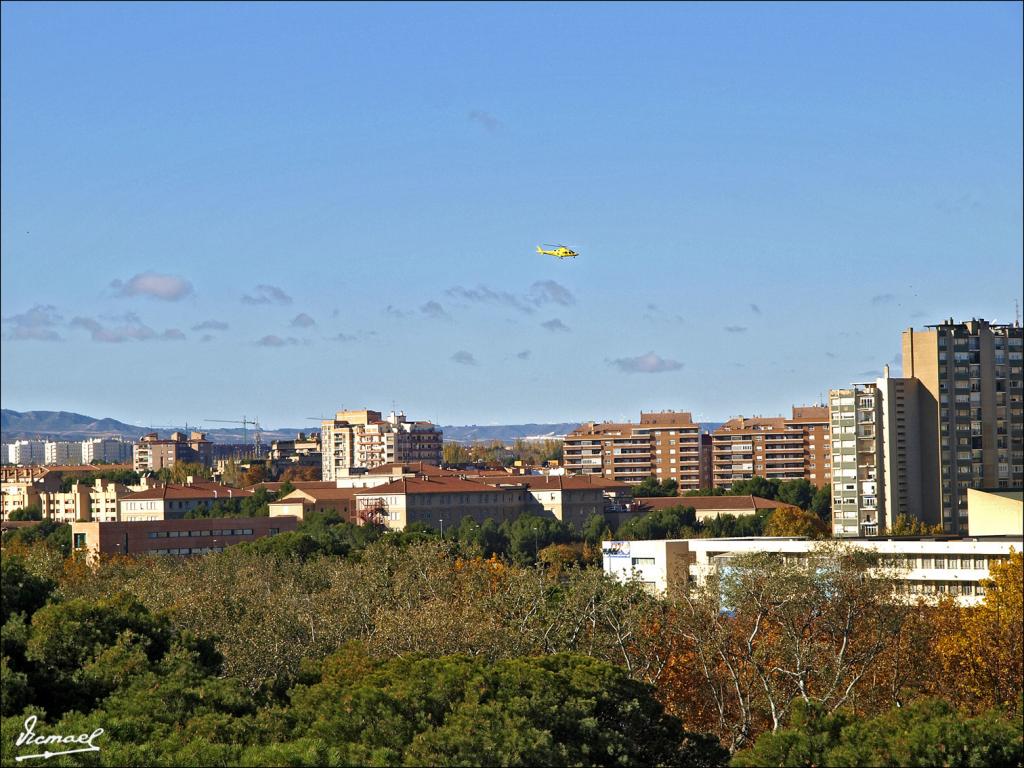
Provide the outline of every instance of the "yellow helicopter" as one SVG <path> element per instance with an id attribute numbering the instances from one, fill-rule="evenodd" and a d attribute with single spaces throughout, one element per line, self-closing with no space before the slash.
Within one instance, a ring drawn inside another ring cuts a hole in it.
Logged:
<path id="1" fill-rule="evenodd" d="M 539 254 L 550 255 L 560 259 L 571 258 L 575 258 L 578 254 L 577 252 L 563 245 L 544 244 L 548 247 L 554 250 L 544 250 L 541 246 L 537 246 L 537 251 Z"/>

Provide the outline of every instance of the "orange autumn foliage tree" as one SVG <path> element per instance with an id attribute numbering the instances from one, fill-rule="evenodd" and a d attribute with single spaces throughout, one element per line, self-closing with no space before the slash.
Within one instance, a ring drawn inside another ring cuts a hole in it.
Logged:
<path id="1" fill-rule="evenodd" d="M 829 531 L 827 524 L 823 522 L 817 514 L 794 506 L 780 506 L 770 515 L 765 530 L 765 536 L 801 536 L 813 539 L 827 538 Z"/>
<path id="2" fill-rule="evenodd" d="M 796 701 L 818 706 L 827 712 L 854 706 L 874 671 L 876 662 L 899 637 L 908 611 L 894 598 L 894 579 L 873 554 L 822 541 L 806 561 L 796 561 L 771 552 L 734 556 L 708 577 L 703 585 L 680 594 L 667 630 L 675 646 L 657 688 L 666 708 L 681 718 L 686 728 L 714 732 L 731 751 L 746 747 L 764 731 L 777 731 L 785 725 Z"/>
<path id="3" fill-rule="evenodd" d="M 939 614 L 940 625 L 934 644 L 934 693 L 945 697 L 974 712 L 997 706 L 1019 714 L 1024 683 L 1024 633 L 1021 628 L 1024 624 L 1024 570 L 1022 553 L 1012 551 L 1007 561 L 992 564 L 983 604 L 972 607 L 958 607 L 950 600 L 945 601 Z"/>

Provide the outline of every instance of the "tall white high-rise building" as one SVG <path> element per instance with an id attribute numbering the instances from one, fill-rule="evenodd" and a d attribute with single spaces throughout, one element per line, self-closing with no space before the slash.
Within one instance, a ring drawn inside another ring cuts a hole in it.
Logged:
<path id="1" fill-rule="evenodd" d="M 44 463 L 48 465 L 78 465 L 82 463 L 82 442 L 60 441 L 46 441 L 44 448 Z"/>
<path id="2" fill-rule="evenodd" d="M 129 463 L 132 459 L 133 444 L 129 442 L 115 438 L 94 438 L 83 440 L 81 444 L 81 453 L 83 463 L 89 464 L 97 462 L 108 463 Z"/>
<path id="3" fill-rule="evenodd" d="M 40 440 L 39 441 L 29 440 L 19 440 L 9 445 L 9 462 L 16 465 L 25 466 L 36 464 L 43 464 L 45 461 L 45 442 Z"/>
<path id="4" fill-rule="evenodd" d="M 919 428 L 917 418 L 917 379 L 890 378 L 889 367 L 885 365 L 884 376 L 874 381 L 830 391 L 830 435 L 832 443 L 832 502 L 833 534 L 838 537 L 872 536 L 886 532 L 899 515 L 924 520 L 921 503 L 921 483 L 919 453 Z"/>

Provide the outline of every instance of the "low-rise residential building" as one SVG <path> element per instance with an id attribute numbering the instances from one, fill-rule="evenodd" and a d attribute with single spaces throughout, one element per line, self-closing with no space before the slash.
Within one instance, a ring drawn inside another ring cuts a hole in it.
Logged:
<path id="1" fill-rule="evenodd" d="M 0 519 L 9 520 L 12 513 L 17 511 L 40 506 L 40 493 L 41 483 L 23 480 L 15 482 L 4 482 L 0 487 Z"/>
<path id="2" fill-rule="evenodd" d="M 136 472 L 156 472 L 162 469 L 172 467 L 177 463 L 198 463 L 205 467 L 213 467 L 213 458 L 212 443 L 206 439 L 205 434 L 201 432 L 191 432 L 188 436 L 180 432 L 173 432 L 168 439 L 160 439 L 158 433 L 151 433 L 143 436 L 133 449 L 133 465 Z"/>
<path id="3" fill-rule="evenodd" d="M 831 477 L 831 468 L 829 436 L 829 408 L 825 406 L 793 406 L 792 417 L 737 417 L 726 422 L 712 433 L 713 450 L 713 482 L 716 487 L 731 488 L 736 481 L 749 479 L 755 476 L 783 480 L 805 479 L 819 487 L 828 485 Z"/>
<path id="4" fill-rule="evenodd" d="M 123 522 L 154 521 L 178 519 L 202 505 L 207 506 L 219 500 L 241 499 L 251 497 L 254 492 L 208 483 L 184 485 L 163 484 L 147 490 L 127 495 L 119 501 L 119 520 Z"/>
<path id="5" fill-rule="evenodd" d="M 356 488 L 340 488 L 339 487 L 298 488 L 279 499 L 269 503 L 269 516 L 292 516 L 302 520 L 312 513 L 320 513 L 336 515 L 349 522 L 357 523 L 356 510 Z"/>
<path id="6" fill-rule="evenodd" d="M 131 493 L 127 487 L 119 483 L 97 478 L 91 485 L 84 482 L 75 483 L 69 492 L 43 491 L 39 493 L 39 503 L 43 519 L 64 523 L 79 521 L 113 522 L 119 520 L 119 501 Z"/>
<path id="7" fill-rule="evenodd" d="M 741 555 L 756 553 L 773 553 L 805 560 L 821 547 L 830 543 L 798 538 L 774 537 L 752 537 L 602 542 L 604 572 L 622 581 L 637 579 L 653 593 L 671 596 L 689 588 L 702 585 L 710 574 L 728 566 L 731 559 Z M 951 595 L 962 604 L 976 604 L 984 598 L 983 580 L 987 579 L 992 562 L 1008 559 L 1012 550 L 1021 551 L 1023 537 L 1019 536 L 957 539 L 907 537 L 899 538 L 845 539 L 841 544 L 877 553 L 882 559 L 882 564 L 894 568 L 902 591 L 909 596 L 928 596 Z"/>
<path id="8" fill-rule="evenodd" d="M 628 485 L 599 478 L 564 476 L 547 477 L 538 475 L 510 476 L 504 473 L 475 476 L 468 474 L 403 477 L 375 487 L 356 489 L 356 520 L 362 522 L 379 522 L 393 529 L 402 529 L 411 522 L 420 522 L 439 529 L 442 525 L 457 526 L 466 516 L 480 523 L 489 518 L 499 523 L 527 513 L 553 517 L 578 527 L 592 515 L 616 511 L 628 492 Z"/>
<path id="9" fill-rule="evenodd" d="M 59 493 L 63 482 L 68 479 L 83 478 L 88 479 L 99 472 L 131 468 L 124 465 L 102 466 L 86 465 L 48 467 L 34 466 L 21 468 L 7 467 L 0 477 L 0 519 L 8 520 L 12 512 L 31 507 L 43 508 L 43 494 L 53 495 Z M 71 501 L 69 496 L 67 503 L 47 504 L 47 509 L 84 509 L 83 505 Z M 101 509 L 108 505 L 102 500 L 97 500 L 97 509 Z M 44 520 L 46 516 L 46 510 L 42 509 Z"/>
<path id="10" fill-rule="evenodd" d="M 256 517 L 252 518 L 206 518 L 202 519 L 123 522 L 72 522 L 72 544 L 75 551 L 85 551 L 88 560 L 93 561 L 100 555 L 171 555 L 178 556 L 206 554 L 223 551 L 225 547 L 295 530 L 299 521 L 293 517 Z"/>

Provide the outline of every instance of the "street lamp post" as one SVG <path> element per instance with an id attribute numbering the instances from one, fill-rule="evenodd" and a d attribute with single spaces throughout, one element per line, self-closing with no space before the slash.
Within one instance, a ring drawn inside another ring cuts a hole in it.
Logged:
<path id="1" fill-rule="evenodd" d="M 443 518 L 439 518 L 440 524 L 440 535 L 443 540 Z"/>

